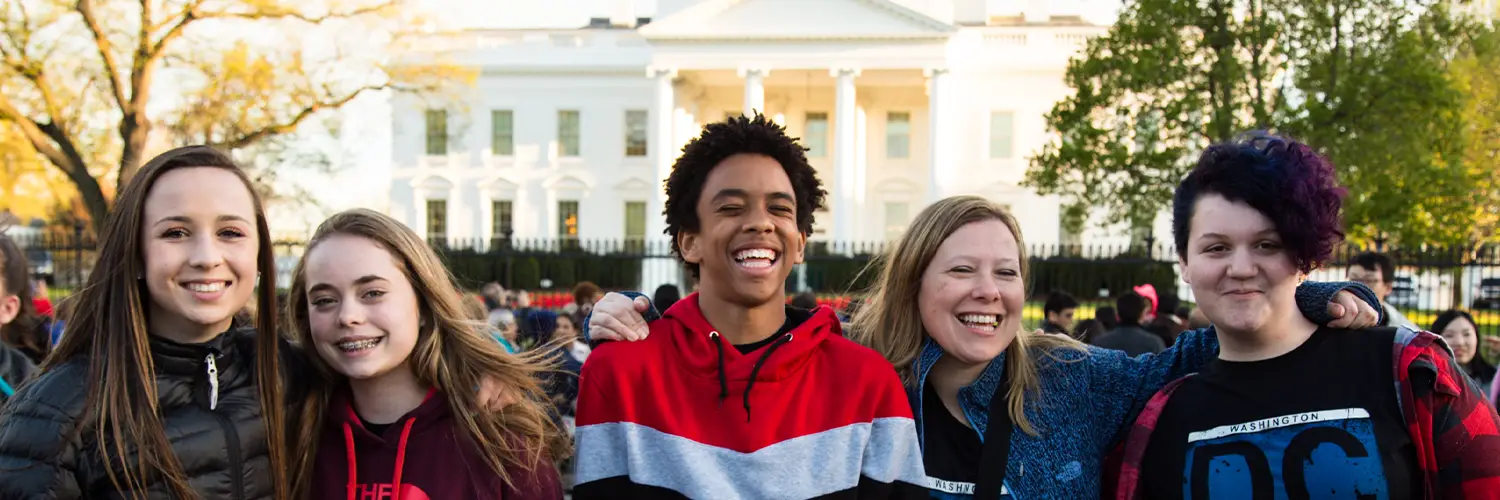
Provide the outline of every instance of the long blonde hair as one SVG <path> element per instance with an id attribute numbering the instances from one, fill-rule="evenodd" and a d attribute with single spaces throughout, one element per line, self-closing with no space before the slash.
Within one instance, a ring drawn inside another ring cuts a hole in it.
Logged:
<path id="1" fill-rule="evenodd" d="M 338 213 L 319 226 L 307 249 L 308 255 L 325 239 L 340 234 L 367 238 L 391 252 L 416 292 L 424 324 L 408 363 L 415 375 L 423 384 L 434 387 L 446 394 L 452 415 L 490 469 L 508 484 L 514 484 L 509 468 L 527 470 L 551 466 L 551 460 L 565 458 L 570 452 L 570 442 L 550 417 L 537 376 L 548 369 L 540 353 L 509 355 L 488 333 L 487 324 L 472 319 L 452 277 L 437 255 L 410 229 L 386 215 L 364 208 Z M 294 486 L 299 498 L 309 494 L 318 440 L 330 397 L 343 381 L 319 356 L 310 356 L 319 376 L 305 403 L 299 422 Z M 312 351 L 306 272 L 306 255 L 295 269 L 287 304 L 290 328 L 308 352 Z M 475 389 L 485 380 L 495 381 L 512 391 L 518 401 L 499 410 L 488 410 Z"/>
<path id="2" fill-rule="evenodd" d="M 923 275 L 943 242 L 961 227 L 976 222 L 999 220 L 1010 230 L 1018 242 L 1021 280 L 1025 282 L 1029 275 L 1028 255 L 1018 223 L 1004 208 L 981 197 L 973 196 L 955 196 L 938 201 L 925 209 L 915 218 L 902 237 L 868 265 L 865 272 L 876 272 L 877 276 L 867 295 L 869 299 L 853 320 L 853 337 L 879 352 L 896 367 L 904 382 L 909 385 L 917 383 L 914 367 L 927 337 L 917 303 Z M 1084 351 L 1083 345 L 1068 337 L 1031 333 L 1021 329 L 1006 350 L 1006 368 L 1011 384 L 1006 396 L 1012 420 L 1026 433 L 1036 435 L 1036 431 L 1025 415 L 1024 406 L 1027 393 L 1040 394 L 1040 383 L 1034 350 L 1049 354 L 1059 348 Z"/>

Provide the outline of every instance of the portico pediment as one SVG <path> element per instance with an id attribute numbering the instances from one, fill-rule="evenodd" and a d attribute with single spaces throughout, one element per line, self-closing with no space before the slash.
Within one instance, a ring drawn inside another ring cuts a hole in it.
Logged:
<path id="1" fill-rule="evenodd" d="M 614 189 L 619 192 L 630 193 L 647 193 L 651 188 L 651 183 L 636 177 L 631 177 L 615 185 Z"/>
<path id="2" fill-rule="evenodd" d="M 637 31 L 648 40 L 788 40 L 899 39 L 945 38 L 956 31 L 955 27 L 890 0 L 705 0 L 690 8 L 647 25 Z"/>
<path id="3" fill-rule="evenodd" d="M 554 175 L 543 181 L 542 185 L 545 188 L 554 191 L 578 192 L 587 191 L 590 187 L 589 183 L 577 177 L 570 175 Z"/>
<path id="4" fill-rule="evenodd" d="M 506 199 L 514 197 L 519 188 L 519 185 L 507 179 L 500 177 L 495 177 L 478 185 L 480 190 L 488 194 L 491 198 L 498 199 Z"/>

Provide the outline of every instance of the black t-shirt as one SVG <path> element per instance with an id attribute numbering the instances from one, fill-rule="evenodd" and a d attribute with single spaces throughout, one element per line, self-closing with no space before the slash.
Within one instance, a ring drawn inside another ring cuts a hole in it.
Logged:
<path id="1" fill-rule="evenodd" d="M 1404 427 L 1395 387 L 1393 329 L 1355 331 L 1320 329 L 1305 344 L 1282 356 L 1257 362 L 1212 361 L 1200 374 L 1185 381 L 1171 397 L 1150 440 L 1142 467 L 1142 497 L 1155 499 L 1260 498 L 1350 498 L 1409 499 L 1421 497 L 1421 479 L 1413 443 Z"/>
<path id="2" fill-rule="evenodd" d="M 923 457 L 926 474 L 934 480 L 930 486 L 935 490 L 933 496 L 937 498 L 945 497 L 938 492 L 954 494 L 972 494 L 978 475 L 983 446 L 979 433 L 951 414 L 941 400 L 929 380 L 923 387 L 922 405 L 924 450 Z"/>
<path id="3" fill-rule="evenodd" d="M 775 334 L 759 341 L 747 344 L 733 346 L 743 354 L 748 354 L 768 345 L 789 332 L 793 329 L 811 318 L 811 311 L 793 306 L 789 305 L 786 308 L 786 316 L 783 324 Z"/>

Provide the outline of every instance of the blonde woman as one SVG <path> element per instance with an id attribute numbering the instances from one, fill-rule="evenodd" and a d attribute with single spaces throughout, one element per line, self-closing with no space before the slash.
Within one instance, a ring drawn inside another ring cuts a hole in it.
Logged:
<path id="1" fill-rule="evenodd" d="M 294 275 L 288 305 L 294 335 L 313 355 L 309 394 L 298 420 L 295 488 L 299 497 L 324 499 L 376 497 L 466 499 L 561 499 L 562 489 L 552 460 L 566 457 L 569 445 L 540 401 L 544 396 L 535 376 L 545 368 L 536 356 L 510 355 L 488 335 L 488 326 L 468 310 L 449 273 L 434 252 L 413 231 L 379 212 L 360 209 L 339 213 L 320 225 Z M 477 390 L 483 380 L 492 380 L 519 397 L 501 410 L 488 410 Z"/>
<path id="2" fill-rule="evenodd" d="M 883 259 L 873 264 L 880 274 L 852 328 L 861 342 L 879 351 L 894 365 L 906 385 L 922 442 L 928 487 L 942 498 L 1047 498 L 1098 498 L 1105 458 L 1122 438 L 1142 403 L 1165 382 L 1198 369 L 1218 353 L 1216 335 L 1206 330 L 1187 332 L 1165 353 L 1128 358 L 1121 352 L 1086 346 L 1066 337 L 1027 332 L 1020 327 L 1025 300 L 1028 257 L 1017 221 L 1001 207 L 980 197 L 962 196 L 942 200 L 925 209 Z M 1357 310 L 1360 326 L 1376 322 L 1373 293 L 1354 285 L 1367 304 L 1360 306 L 1354 295 L 1338 295 L 1338 303 L 1325 306 L 1346 285 L 1308 283 L 1301 292 L 1317 317 L 1325 307 L 1335 313 Z M 626 324 L 640 321 L 633 305 L 619 296 L 599 303 L 590 324 L 601 341 L 640 336 Z"/>

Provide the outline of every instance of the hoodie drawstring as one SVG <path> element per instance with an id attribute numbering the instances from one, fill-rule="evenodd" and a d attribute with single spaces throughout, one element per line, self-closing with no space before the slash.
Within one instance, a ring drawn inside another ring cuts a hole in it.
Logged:
<path id="1" fill-rule="evenodd" d="M 404 456 L 407 449 L 409 435 L 416 418 L 409 418 L 404 426 L 399 440 L 392 485 L 393 495 L 392 500 L 400 500 L 402 471 L 404 467 Z M 348 499 L 353 500 L 357 498 L 358 487 L 357 474 L 357 456 L 353 434 L 352 427 L 349 423 L 345 422 L 343 427 L 346 444 L 349 473 L 348 488 Z"/>
<path id="2" fill-rule="evenodd" d="M 793 335 L 789 333 L 775 340 L 759 358 L 753 366 L 745 390 L 743 398 L 743 402 L 747 415 L 747 422 L 749 422 L 751 409 L 750 400 L 751 389 L 756 380 L 758 372 L 770 356 L 776 349 L 792 340 Z"/>
<path id="3" fill-rule="evenodd" d="M 718 373 L 721 392 L 719 398 L 721 404 L 728 395 L 727 375 L 725 369 L 725 357 L 723 341 L 721 335 L 716 331 L 712 331 L 709 335 L 710 339 L 714 341 L 718 356 Z"/>

